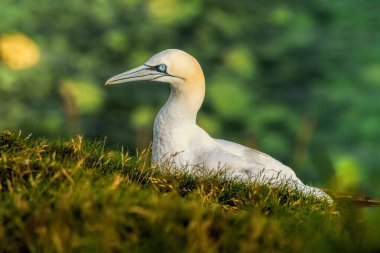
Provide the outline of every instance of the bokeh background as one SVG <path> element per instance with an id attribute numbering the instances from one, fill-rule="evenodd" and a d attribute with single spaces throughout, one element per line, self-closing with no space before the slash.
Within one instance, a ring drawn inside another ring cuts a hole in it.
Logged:
<path id="1" fill-rule="evenodd" d="M 169 88 L 166 84 L 148 82 L 104 87 L 104 83 L 109 77 L 141 64 L 154 54 L 169 47 L 183 49 L 197 58 L 204 69 L 207 85 L 206 99 L 197 122 L 215 137 L 232 140 L 264 151 L 294 168 L 303 181 L 344 191 L 355 191 L 380 196 L 380 114 L 380 1 L 330 1 L 322 0 L 296 1 L 166 0 L 96 0 L 92 1 L 2 0 L 0 8 L 0 129 L 21 130 L 25 133 L 51 138 L 65 138 L 80 133 L 89 138 L 107 138 L 108 145 L 127 146 L 131 151 L 147 147 L 151 139 L 154 117 L 169 95 Z"/>

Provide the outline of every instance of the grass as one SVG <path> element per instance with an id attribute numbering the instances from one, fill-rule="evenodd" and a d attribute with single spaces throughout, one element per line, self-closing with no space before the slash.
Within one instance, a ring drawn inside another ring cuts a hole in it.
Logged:
<path id="1" fill-rule="evenodd" d="M 124 150 L 105 150 L 103 141 L 84 140 L 81 136 L 68 140 L 50 141 L 22 136 L 13 132 L 3 131 L 0 136 L 0 252 L 229 252 L 377 252 L 380 248 L 380 221 L 378 209 L 362 209 L 332 205 L 284 188 L 272 189 L 262 185 L 237 181 L 227 177 L 223 171 L 209 172 L 201 170 L 194 172 L 167 167 L 159 168 L 150 165 L 148 150 L 132 156 Z"/>

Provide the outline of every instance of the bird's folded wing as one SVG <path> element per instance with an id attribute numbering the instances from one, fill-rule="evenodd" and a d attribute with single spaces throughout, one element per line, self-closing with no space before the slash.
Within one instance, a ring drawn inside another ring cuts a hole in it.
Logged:
<path id="1" fill-rule="evenodd" d="M 225 150 L 241 157 L 245 160 L 252 163 L 258 163 L 263 165 L 265 169 L 270 170 L 276 171 L 278 173 L 283 173 L 283 174 L 293 178 L 297 178 L 293 170 L 287 166 L 283 164 L 277 160 L 266 154 L 248 147 L 239 144 L 224 140 L 219 139 L 215 139 L 216 142 L 222 146 Z"/>
<path id="2" fill-rule="evenodd" d="M 319 189 L 305 185 L 298 179 L 293 170 L 270 156 L 263 153 L 236 143 L 218 139 L 216 139 L 218 153 L 220 154 L 223 152 L 223 157 L 228 157 L 229 161 L 234 162 L 234 167 L 246 169 L 254 176 L 260 170 L 260 178 L 251 178 L 258 182 L 269 183 L 274 185 L 281 184 L 285 184 L 291 188 L 294 188 L 307 194 L 322 198 L 332 203 L 331 198 L 326 193 Z"/>

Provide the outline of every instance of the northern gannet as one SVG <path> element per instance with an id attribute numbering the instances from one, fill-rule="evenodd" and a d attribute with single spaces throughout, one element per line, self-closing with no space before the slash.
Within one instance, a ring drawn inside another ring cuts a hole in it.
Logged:
<path id="1" fill-rule="evenodd" d="M 195 58 L 182 50 L 174 49 L 167 49 L 153 56 L 141 66 L 114 76 L 107 81 L 106 85 L 144 80 L 155 81 L 169 83 L 171 90 L 170 98 L 161 109 L 155 119 L 153 131 L 152 162 L 159 165 L 170 157 L 175 165 L 179 167 L 187 166 L 200 166 L 212 169 L 223 167 L 227 168 L 232 176 L 251 180 L 260 181 L 277 185 L 284 183 L 305 193 L 332 202 L 331 198 L 322 190 L 303 184 L 293 170 L 270 156 L 256 150 L 229 141 L 213 138 L 205 131 L 196 124 L 196 118 L 205 96 L 205 80 L 201 66 Z"/>

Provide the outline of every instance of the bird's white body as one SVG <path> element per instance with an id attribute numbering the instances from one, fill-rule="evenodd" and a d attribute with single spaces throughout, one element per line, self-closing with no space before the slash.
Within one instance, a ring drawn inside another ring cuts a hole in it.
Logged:
<path id="1" fill-rule="evenodd" d="M 152 162 L 158 164 L 165 163 L 169 160 L 179 166 L 200 166 L 208 168 L 214 168 L 227 167 L 235 175 L 239 175 L 243 177 L 258 173 L 265 175 L 266 178 L 289 179 L 297 180 L 295 173 L 288 167 L 269 156 L 263 153 L 232 142 L 212 138 L 211 136 L 196 124 L 195 120 L 188 120 L 181 117 L 183 114 L 178 106 L 175 106 L 176 100 L 175 96 L 171 96 L 167 103 L 163 107 L 158 114 L 154 122 L 153 135 Z"/>
<path id="2" fill-rule="evenodd" d="M 154 122 L 153 137 L 153 163 L 159 164 L 166 163 L 168 160 L 178 167 L 188 167 L 201 166 L 209 169 L 226 168 L 231 176 L 246 179 L 265 182 L 275 185 L 285 183 L 306 193 L 331 201 L 331 198 L 319 189 L 304 185 L 297 177 L 293 170 L 268 155 L 250 148 L 228 141 L 213 138 L 196 124 L 197 113 L 203 103 L 205 92 L 205 81 L 202 70 L 198 62 L 190 55 L 180 50 L 170 49 L 156 54 L 143 65 L 139 67 L 116 76 L 108 80 L 106 84 L 111 84 L 139 80 L 150 80 L 166 82 L 170 84 L 171 92 L 169 99 L 159 112 Z"/>

